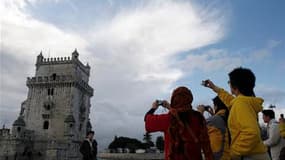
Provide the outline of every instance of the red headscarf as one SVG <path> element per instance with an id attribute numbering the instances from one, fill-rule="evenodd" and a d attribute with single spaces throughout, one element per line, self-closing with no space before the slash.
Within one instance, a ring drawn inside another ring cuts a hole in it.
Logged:
<path id="1" fill-rule="evenodd" d="M 170 145 L 169 160 L 174 160 L 175 158 L 175 154 L 177 154 L 177 152 L 187 152 L 187 148 L 184 147 L 185 142 L 187 142 L 189 138 L 190 137 L 185 137 L 183 134 L 185 130 L 190 130 L 188 124 L 182 121 L 179 115 L 181 113 L 191 112 L 192 108 L 191 104 L 193 100 L 193 97 L 191 91 L 186 87 L 177 87 L 173 92 L 171 99 L 170 109 L 171 119 L 169 130 L 170 136 Z M 187 155 L 185 154 L 183 155 L 185 159 L 188 159 Z M 181 149 L 184 149 L 184 151 L 181 151 Z M 190 131 L 191 133 L 192 135 L 192 131 Z"/>

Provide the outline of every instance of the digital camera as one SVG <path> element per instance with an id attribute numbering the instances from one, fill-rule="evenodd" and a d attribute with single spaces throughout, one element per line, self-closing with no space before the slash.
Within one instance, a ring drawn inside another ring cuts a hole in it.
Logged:
<path id="1" fill-rule="evenodd" d="M 208 106 L 204 106 L 204 109 L 208 111 L 210 108 L 210 106 L 206 105 Z"/>
<path id="2" fill-rule="evenodd" d="M 202 85 L 206 87 L 208 86 L 209 82 L 209 80 L 203 80 L 201 84 Z"/>
<path id="3" fill-rule="evenodd" d="M 156 100 L 157 105 L 163 105 L 163 100 Z"/>

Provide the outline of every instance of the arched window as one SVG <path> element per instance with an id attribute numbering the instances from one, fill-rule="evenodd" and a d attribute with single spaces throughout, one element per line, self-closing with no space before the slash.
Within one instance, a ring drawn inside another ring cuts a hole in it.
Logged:
<path id="1" fill-rule="evenodd" d="M 44 129 L 48 129 L 49 127 L 49 122 L 48 121 L 44 121 L 43 128 Z"/>
<path id="2" fill-rule="evenodd" d="M 17 127 L 17 131 L 20 132 L 21 131 L 21 127 Z"/>

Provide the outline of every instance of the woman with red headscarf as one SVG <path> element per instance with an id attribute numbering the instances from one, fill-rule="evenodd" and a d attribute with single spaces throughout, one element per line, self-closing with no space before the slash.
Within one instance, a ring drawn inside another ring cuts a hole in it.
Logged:
<path id="1" fill-rule="evenodd" d="M 210 145 L 205 119 L 199 112 L 192 110 L 192 105 L 193 97 L 191 92 L 188 88 L 184 87 L 178 87 L 173 91 L 170 104 L 164 100 L 162 106 L 169 109 L 169 112 L 166 114 L 154 115 L 155 110 L 160 106 L 157 101 L 154 102 L 151 109 L 147 113 L 145 117 L 145 127 L 147 132 L 153 132 L 160 131 L 164 132 L 165 142 L 164 148 L 165 154 L 165 160 L 202 160 L 202 149 L 206 160 L 213 160 L 213 156 Z"/>

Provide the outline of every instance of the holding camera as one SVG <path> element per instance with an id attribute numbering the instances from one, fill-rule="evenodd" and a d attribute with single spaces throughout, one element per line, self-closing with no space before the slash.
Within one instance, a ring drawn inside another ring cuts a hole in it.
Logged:
<path id="1" fill-rule="evenodd" d="M 211 146 L 214 156 L 214 160 L 229 160 L 230 158 L 230 154 L 229 156 L 230 151 L 230 147 L 229 143 L 230 141 L 230 136 L 229 131 L 227 127 L 227 121 L 229 113 L 228 109 L 227 108 L 224 103 L 220 100 L 218 96 L 217 96 L 213 99 L 213 109 L 211 106 L 207 105 L 198 105 L 197 109 L 203 116 L 205 111 L 211 114 L 211 116 L 206 119 L 208 132 L 211 144 Z"/>
<path id="2" fill-rule="evenodd" d="M 203 80 L 201 84 L 202 85 L 206 87 L 208 87 L 210 84 L 210 80 Z"/>
<path id="3" fill-rule="evenodd" d="M 206 80 L 208 81 L 205 86 L 213 90 L 230 111 L 230 115 L 228 121 L 228 125 L 231 136 L 231 145 L 230 147 L 231 159 L 254 159 L 271 160 L 267 152 L 267 147 L 264 145 L 260 135 L 260 130 L 258 120 L 258 112 L 262 111 L 263 99 L 255 96 L 254 90 L 256 78 L 254 74 L 251 70 L 246 68 L 239 67 L 232 70 L 228 75 L 228 84 L 230 89 L 230 93 L 219 87 L 214 84 L 211 80 Z"/>
<path id="4" fill-rule="evenodd" d="M 198 105 L 197 110 L 202 113 L 202 114 L 206 111 L 212 115 L 214 115 L 214 112 L 212 108 L 210 107 L 212 106 L 206 105 Z"/>
<path id="5" fill-rule="evenodd" d="M 204 117 L 198 112 L 192 109 L 193 96 L 190 90 L 186 87 L 181 86 L 175 89 L 172 94 L 170 103 L 165 100 L 157 100 L 153 102 L 152 107 L 145 115 L 145 127 L 146 131 L 150 133 L 159 131 L 164 133 L 165 142 L 164 146 L 165 154 L 165 160 L 185 160 L 187 159 L 202 160 L 202 150 L 206 160 L 213 160 L 213 154 L 210 145 L 209 137 L 207 132 L 206 123 Z M 154 113 L 159 106 L 169 109 L 169 113 L 159 114 Z"/>
<path id="6" fill-rule="evenodd" d="M 155 100 L 152 105 L 152 108 L 155 109 L 156 109 L 160 106 L 161 106 L 167 109 L 170 109 L 170 105 L 168 101 L 164 100 Z"/>

